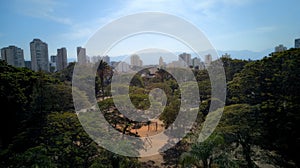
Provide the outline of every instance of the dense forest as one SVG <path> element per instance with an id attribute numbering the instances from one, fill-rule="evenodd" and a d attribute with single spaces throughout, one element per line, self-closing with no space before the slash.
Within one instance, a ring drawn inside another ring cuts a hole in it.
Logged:
<path id="1" fill-rule="evenodd" d="M 272 53 L 260 60 L 243 60 L 221 57 L 225 71 L 227 86 L 227 95 L 223 115 L 216 129 L 204 142 L 197 142 L 197 138 L 205 120 L 209 117 L 209 105 L 214 101 L 219 101 L 211 97 L 211 88 L 209 75 L 206 70 L 192 69 L 198 84 L 201 102 L 198 115 L 195 123 L 189 134 L 173 147 L 163 153 L 165 164 L 160 167 L 246 167 L 250 168 L 261 167 L 299 167 L 300 163 L 297 153 L 300 149 L 300 136 L 298 130 L 300 126 L 300 65 L 300 49 L 290 49 L 282 52 Z M 114 168 L 125 167 L 156 167 L 140 161 L 139 158 L 122 156 L 109 151 L 97 145 L 85 131 L 79 121 L 75 112 L 72 95 L 72 80 L 75 63 L 70 63 L 66 69 L 55 73 L 35 72 L 25 68 L 18 68 L 7 65 L 5 61 L 0 61 L 0 102 L 2 107 L 0 120 L 0 167 L 110 167 Z M 131 80 L 129 89 L 131 101 L 137 109 L 146 109 L 150 107 L 149 92 L 155 88 L 161 88 L 166 94 L 167 99 L 166 106 L 159 118 L 166 128 L 173 123 L 179 111 L 181 90 L 173 76 L 165 70 L 158 68 L 153 77 L 144 77 L 151 72 L 146 69 L 139 71 Z M 118 109 L 114 106 L 114 102 L 111 97 L 111 82 L 114 72 L 112 68 L 104 62 L 100 60 L 95 76 L 95 94 L 97 98 L 99 107 L 110 124 L 121 133 L 136 136 L 131 130 L 142 125 L 125 117 L 120 117 Z M 146 125 L 150 123 L 142 123 Z"/>

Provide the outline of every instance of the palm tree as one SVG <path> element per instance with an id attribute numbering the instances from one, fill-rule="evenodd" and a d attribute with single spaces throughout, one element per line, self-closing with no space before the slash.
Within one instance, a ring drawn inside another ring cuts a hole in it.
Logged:
<path id="1" fill-rule="evenodd" d="M 159 68 L 158 68 L 156 72 L 157 77 L 158 76 L 162 83 L 163 83 L 166 78 L 166 81 L 169 77 L 169 73 L 163 69 Z"/>
<path id="2" fill-rule="evenodd" d="M 189 167 L 194 166 L 199 167 L 210 168 L 212 164 L 213 160 L 213 158 L 212 156 L 215 148 L 224 143 L 224 140 L 222 136 L 216 134 L 212 134 L 210 137 L 203 142 L 198 142 L 192 146 L 190 151 L 182 154 L 179 161 L 182 166 L 185 167 Z"/>
<path id="3" fill-rule="evenodd" d="M 110 82 L 112 75 L 112 70 L 110 66 L 105 62 L 102 60 L 100 60 L 100 61 L 97 68 L 97 76 L 99 77 L 100 83 L 100 88 L 102 99 L 104 99 L 105 95 L 104 91 L 105 85 L 106 85 Z"/>

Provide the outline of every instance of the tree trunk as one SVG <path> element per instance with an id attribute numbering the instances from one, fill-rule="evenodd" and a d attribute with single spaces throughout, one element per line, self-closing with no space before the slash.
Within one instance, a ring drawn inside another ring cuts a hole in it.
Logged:
<path id="1" fill-rule="evenodd" d="M 204 159 L 202 160 L 203 164 L 203 168 L 208 168 L 208 163 L 207 159 Z"/>
<path id="2" fill-rule="evenodd" d="M 104 91 L 104 80 L 103 76 L 100 76 L 101 92 L 102 94 L 102 99 L 103 101 L 105 96 Z M 102 73 L 101 75 L 103 75 Z"/>
<path id="3" fill-rule="evenodd" d="M 247 163 L 247 167 L 249 168 L 253 168 L 255 167 L 254 164 L 251 159 L 251 148 L 250 144 L 249 140 L 250 142 L 250 137 L 247 135 L 246 134 L 244 138 L 241 134 L 237 135 L 239 136 L 239 140 L 241 145 L 242 145 L 243 150 L 243 154 Z"/>
<path id="4" fill-rule="evenodd" d="M 209 160 L 208 167 L 211 168 L 213 160 L 213 158 L 210 158 Z"/>

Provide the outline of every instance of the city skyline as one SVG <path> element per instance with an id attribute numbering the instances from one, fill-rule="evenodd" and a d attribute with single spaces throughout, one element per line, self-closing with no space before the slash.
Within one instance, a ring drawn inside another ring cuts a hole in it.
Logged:
<path id="1" fill-rule="evenodd" d="M 29 45 L 28 44 L 31 39 L 38 38 L 47 42 L 49 46 L 49 55 L 55 54 L 57 48 L 66 47 L 68 51 L 68 57 L 76 59 L 76 46 L 84 46 L 88 39 L 101 27 L 111 21 L 127 15 L 145 11 L 153 11 L 169 13 L 185 19 L 193 24 L 203 32 L 217 50 L 248 50 L 254 52 L 265 51 L 261 57 L 268 54 L 267 52 L 280 44 L 290 48 L 294 46 L 294 39 L 300 38 L 300 23 L 296 21 L 300 19 L 300 15 L 298 15 L 298 7 L 300 2 L 296 0 L 282 1 L 273 1 L 269 0 L 261 1 L 254 0 L 236 1 L 214 0 L 192 1 L 181 1 L 157 0 L 147 3 L 144 1 L 122 1 L 118 0 L 105 2 L 94 1 L 87 3 L 83 3 L 79 1 L 65 1 L 61 2 L 56 0 L 36 1 L 37 0 L 19 1 L 14 0 L 10 1 L 0 1 L 0 18 L 2 22 L 0 30 L 0 48 L 5 47 L 10 45 L 14 45 L 24 50 L 25 61 L 30 59 Z M 111 55 L 112 57 L 127 54 L 132 54 L 134 52 L 121 47 Z M 169 47 L 174 51 L 177 44 L 170 43 Z M 136 48 L 140 48 L 143 44 L 138 44 Z M 179 49 L 174 52 L 185 52 Z M 154 38 L 154 40 L 161 40 L 161 38 Z M 134 39 L 130 44 L 134 44 Z"/>
<path id="2" fill-rule="evenodd" d="M 67 49 L 63 47 L 57 49 L 57 54 L 49 57 L 48 48 L 48 44 L 40 39 L 34 38 L 30 43 L 30 50 L 31 60 L 25 60 L 24 57 L 23 49 L 18 47 L 14 45 L 10 45 L 6 47 L 1 48 L 1 59 L 5 60 L 9 64 L 18 67 L 27 67 L 35 71 L 41 69 L 52 72 L 61 70 L 67 68 L 68 63 L 76 61 L 80 64 L 95 63 L 100 60 L 104 61 L 111 65 L 122 62 L 130 65 L 142 67 L 143 61 L 147 61 L 145 65 L 167 65 L 171 67 L 178 66 L 180 67 L 191 66 L 203 67 L 204 65 L 209 66 L 213 59 L 211 54 L 206 52 L 201 54 L 199 53 L 193 53 L 193 54 L 185 52 L 180 52 L 174 53 L 163 50 L 155 49 L 150 49 L 142 50 L 136 53 L 129 55 L 123 55 L 118 57 L 113 58 L 111 63 L 111 57 L 107 55 L 102 56 L 98 55 L 93 55 L 91 56 L 86 54 L 86 48 L 80 46 L 76 47 L 77 53 L 77 60 L 74 60 L 74 58 L 68 59 Z M 281 52 L 287 50 L 288 48 L 282 44 L 277 45 L 279 46 L 275 46 L 273 51 L 270 51 L 269 55 L 275 52 Z M 294 39 L 294 46 L 290 48 L 300 48 L 300 38 Z M 214 58 L 227 57 L 231 57 L 231 54 L 227 53 L 219 54 L 219 57 Z M 45 68 L 40 68 L 41 64 L 46 64 Z M 164 55 L 164 58 L 168 61 L 164 62 L 162 55 Z M 155 61 L 154 57 L 160 58 Z M 143 59 L 140 59 L 140 53 L 141 55 Z M 178 60 L 175 59 L 178 54 Z M 184 63 L 182 61 L 186 62 L 186 66 Z M 34 46 L 33 43 L 37 43 Z M 41 58 L 41 54 L 43 55 Z M 34 60 L 32 63 L 32 59 Z"/>
<path id="3" fill-rule="evenodd" d="M 209 66 L 212 61 L 212 58 L 210 54 L 204 56 L 204 59 L 201 63 L 201 59 L 197 57 L 192 58 L 191 54 L 185 52 L 178 54 L 178 60 L 174 59 L 174 53 L 170 53 L 163 50 L 144 50 L 137 54 L 133 54 L 125 59 L 111 62 L 109 55 L 101 56 L 100 55 L 94 56 L 90 56 L 86 55 L 86 48 L 79 46 L 77 48 L 77 63 L 82 65 L 85 64 L 95 63 L 101 60 L 107 63 L 121 72 L 126 72 L 130 70 L 129 66 L 132 67 L 146 67 L 150 66 L 171 67 L 185 67 L 202 68 L 204 65 Z M 44 71 L 53 72 L 60 71 L 66 68 L 68 64 L 67 57 L 67 49 L 64 47 L 57 49 L 57 54 L 49 57 L 48 48 L 48 44 L 40 39 L 34 38 L 30 43 L 30 53 L 31 57 L 30 61 L 24 59 L 23 49 L 17 47 L 12 45 L 5 47 L 1 49 L 1 59 L 5 61 L 9 64 L 18 67 L 26 67 L 35 71 L 43 70 Z M 151 56 L 151 61 L 147 60 L 145 65 L 143 65 L 143 61 Z M 163 57 L 168 59 L 168 56 L 170 61 L 164 62 Z M 117 67 L 116 67 L 118 63 L 122 65 Z M 155 61 L 155 57 L 160 58 Z M 140 57 L 141 54 L 142 60 Z M 171 55 L 172 59 L 170 59 Z"/>

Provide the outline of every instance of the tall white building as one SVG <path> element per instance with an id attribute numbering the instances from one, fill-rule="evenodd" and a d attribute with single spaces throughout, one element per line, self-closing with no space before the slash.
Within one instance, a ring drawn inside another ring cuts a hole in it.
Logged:
<path id="1" fill-rule="evenodd" d="M 300 48 L 300 38 L 296 39 L 295 40 L 295 48 Z"/>
<path id="2" fill-rule="evenodd" d="M 127 62 L 120 61 L 120 62 L 115 63 L 111 66 L 114 66 L 115 70 L 120 73 L 129 72 L 130 71 L 130 67 L 129 64 L 125 63 Z"/>
<path id="3" fill-rule="evenodd" d="M 208 55 L 205 55 L 205 58 L 204 63 L 206 67 L 211 65 L 212 60 L 212 56 L 210 54 L 206 54 Z"/>
<path id="4" fill-rule="evenodd" d="M 30 44 L 31 62 L 31 66 L 32 70 L 37 71 L 41 70 L 45 71 L 49 71 L 49 60 L 48 51 L 48 47 L 47 43 L 44 42 L 39 39 L 33 39 L 32 43 L 31 41 Z"/>
<path id="5" fill-rule="evenodd" d="M 137 66 L 141 67 L 143 64 L 143 63 L 139 56 L 135 54 L 133 54 L 133 56 L 132 54 L 130 58 L 131 66 Z"/>
<path id="6" fill-rule="evenodd" d="M 179 61 L 185 61 L 186 65 L 188 66 L 192 66 L 191 54 L 185 53 L 183 53 L 179 55 Z"/>
<path id="7" fill-rule="evenodd" d="M 81 47 L 77 47 L 77 62 L 80 64 L 86 64 L 88 62 L 86 53 L 86 49 Z"/>
<path id="8" fill-rule="evenodd" d="M 160 57 L 159 60 L 159 67 L 162 68 L 160 67 L 165 67 L 166 65 L 166 63 L 164 62 L 162 57 Z"/>
<path id="9" fill-rule="evenodd" d="M 65 47 L 58 49 L 57 50 L 57 55 L 56 60 L 57 58 L 56 63 L 57 71 L 59 71 L 65 69 L 67 66 L 67 51 Z"/>
<path id="10" fill-rule="evenodd" d="M 275 52 L 281 52 L 287 50 L 287 47 L 286 47 L 281 44 L 275 47 Z"/>
<path id="11" fill-rule="evenodd" d="M 15 46 L 9 46 L 1 49 L 1 59 L 4 60 L 10 65 L 18 67 L 25 67 L 25 63 L 23 50 L 22 49 Z"/>

